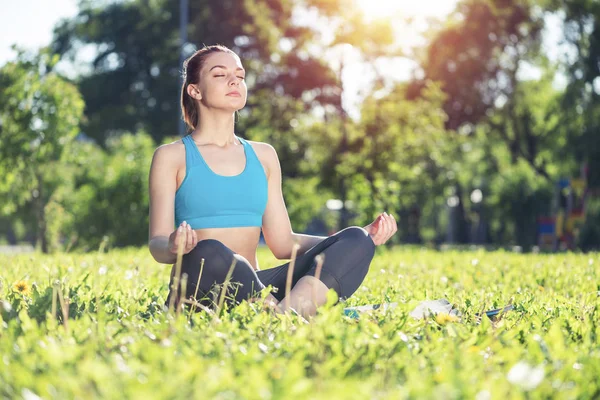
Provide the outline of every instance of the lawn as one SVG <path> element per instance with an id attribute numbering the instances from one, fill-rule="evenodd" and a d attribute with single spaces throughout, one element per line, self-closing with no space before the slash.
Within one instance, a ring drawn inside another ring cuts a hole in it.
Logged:
<path id="1" fill-rule="evenodd" d="M 108 253 L 0 255 L 0 398 L 55 399 L 79 398 L 144 399 L 202 398 L 207 399 L 389 399 L 416 398 L 455 399 L 600 398 L 600 349 L 598 342 L 600 319 L 600 254 L 520 254 L 505 252 L 440 252 L 416 249 L 378 249 L 364 284 L 347 302 L 326 305 L 309 325 L 296 316 L 277 318 L 255 304 L 245 303 L 220 315 L 204 313 L 172 315 L 163 311 L 170 267 L 156 263 L 145 249 L 112 250 Z M 459 320 L 441 315 L 418 320 L 408 315 L 421 301 L 446 298 L 462 313 Z M 384 302 L 399 302 L 395 309 L 362 314 L 357 320 L 343 315 L 343 307 Z M 498 321 L 478 317 L 481 312 L 511 304 L 515 307 Z M 280 263 L 264 248 L 259 249 L 259 262 L 264 269 Z M 68 308 L 68 319 L 62 317 L 61 300 Z"/>

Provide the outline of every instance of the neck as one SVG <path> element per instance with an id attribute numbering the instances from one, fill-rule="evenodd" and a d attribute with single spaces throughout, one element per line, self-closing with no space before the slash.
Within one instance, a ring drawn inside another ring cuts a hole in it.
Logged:
<path id="1" fill-rule="evenodd" d="M 199 144 L 213 144 L 222 147 L 236 143 L 234 135 L 234 114 L 230 112 L 221 113 L 215 112 L 206 112 L 201 114 L 200 121 L 195 130 L 191 132 L 192 138 Z"/>

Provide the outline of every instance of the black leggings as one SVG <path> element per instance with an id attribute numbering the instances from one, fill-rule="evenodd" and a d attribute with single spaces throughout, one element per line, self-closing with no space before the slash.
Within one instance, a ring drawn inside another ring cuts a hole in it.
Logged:
<path id="1" fill-rule="evenodd" d="M 195 298 L 202 305 L 212 308 L 216 305 L 220 291 L 235 257 L 236 260 L 225 296 L 225 301 L 231 306 L 253 297 L 258 297 L 257 292 L 270 285 L 277 289 L 272 295 L 280 301 L 284 298 L 289 262 L 273 268 L 257 271 L 243 258 L 219 241 L 214 239 L 206 239 L 198 242 L 195 248 L 182 257 L 181 274 L 187 274 L 186 299 L 193 298 L 198 284 L 198 289 Z M 314 257 L 323 252 L 324 260 L 320 274 L 320 279 L 327 287 L 336 291 L 340 299 L 345 299 L 353 294 L 365 278 L 375 251 L 375 245 L 365 229 L 357 226 L 350 226 L 326 238 L 296 258 L 293 274 L 292 288 L 302 276 L 315 276 L 317 264 Z M 202 258 L 204 258 L 204 264 L 199 284 L 200 267 Z M 171 291 L 165 304 L 169 306 Z M 172 275 L 169 287 L 170 289 L 174 279 Z M 181 293 L 178 289 L 177 303 Z"/>

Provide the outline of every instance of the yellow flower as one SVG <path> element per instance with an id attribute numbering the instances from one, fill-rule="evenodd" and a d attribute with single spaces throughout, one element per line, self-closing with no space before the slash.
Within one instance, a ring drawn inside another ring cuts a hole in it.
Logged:
<path id="1" fill-rule="evenodd" d="M 471 346 L 466 350 L 470 353 L 474 353 L 479 351 L 479 347 L 474 345 L 472 346 Z"/>
<path id="2" fill-rule="evenodd" d="M 449 322 L 454 322 L 458 321 L 458 317 L 445 313 L 438 313 L 435 318 L 436 322 L 441 325 L 445 325 Z"/>
<path id="3" fill-rule="evenodd" d="M 22 280 L 18 280 L 13 286 L 13 289 L 23 295 L 30 295 L 31 291 L 31 289 L 26 281 Z"/>

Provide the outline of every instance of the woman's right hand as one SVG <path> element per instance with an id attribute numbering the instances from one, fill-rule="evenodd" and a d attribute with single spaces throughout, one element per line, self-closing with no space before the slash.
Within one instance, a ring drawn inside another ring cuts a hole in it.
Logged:
<path id="1" fill-rule="evenodd" d="M 196 233 L 187 222 L 183 221 L 180 225 L 169 237 L 169 251 L 174 254 L 178 254 L 178 249 L 179 241 L 183 241 L 183 254 L 187 254 L 195 247 L 198 242 L 197 234 Z"/>

